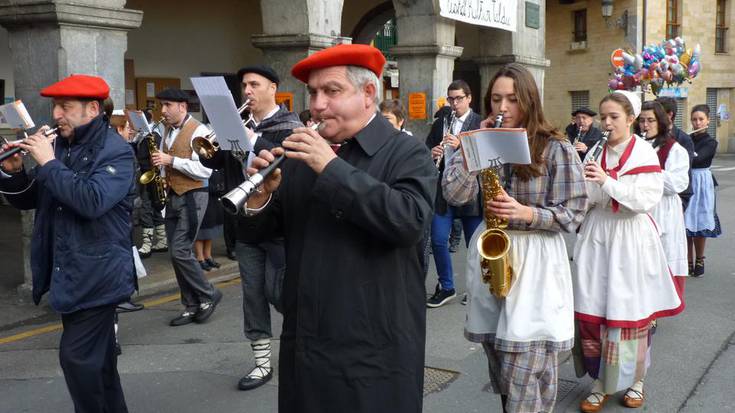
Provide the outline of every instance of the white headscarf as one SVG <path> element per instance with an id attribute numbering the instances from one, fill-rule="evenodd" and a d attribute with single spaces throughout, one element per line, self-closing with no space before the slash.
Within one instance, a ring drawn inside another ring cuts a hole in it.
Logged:
<path id="1" fill-rule="evenodd" d="M 642 103 L 637 93 L 621 90 L 617 90 L 612 93 L 618 93 L 623 95 L 632 105 L 635 118 L 636 118 L 640 115 Z"/>

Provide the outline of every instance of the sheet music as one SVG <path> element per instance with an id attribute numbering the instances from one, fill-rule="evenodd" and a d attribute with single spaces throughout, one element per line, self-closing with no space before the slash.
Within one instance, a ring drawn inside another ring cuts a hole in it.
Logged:
<path id="1" fill-rule="evenodd" d="M 35 125 L 30 115 L 21 100 L 16 100 L 16 101 L 0 106 L 0 112 L 6 123 L 10 125 L 10 128 L 26 130 L 35 127 Z"/>
<path id="2" fill-rule="evenodd" d="M 125 113 L 133 129 L 140 133 L 147 135 L 151 133 L 152 131 L 143 112 L 139 110 L 127 110 L 126 108 Z"/>
<path id="3" fill-rule="evenodd" d="M 221 150 L 233 150 L 252 151 L 252 146 L 243 127 L 241 118 L 237 111 L 232 95 L 221 75 L 217 77 L 192 77 L 191 82 L 208 116 L 212 128 L 216 134 L 216 139 Z"/>
<path id="4" fill-rule="evenodd" d="M 469 172 L 478 171 L 495 165 L 498 161 L 503 164 L 531 164 L 527 134 L 525 129 L 510 129 L 497 128 L 493 129 L 482 129 L 461 133 L 460 137 L 462 153 Z"/>

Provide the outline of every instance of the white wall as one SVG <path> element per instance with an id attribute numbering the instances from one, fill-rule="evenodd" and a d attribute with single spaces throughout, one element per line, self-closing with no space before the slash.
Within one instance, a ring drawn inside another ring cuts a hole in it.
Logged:
<path id="1" fill-rule="evenodd" d="M 134 60 L 136 77 L 169 77 L 180 78 L 182 89 L 192 89 L 189 77 L 196 76 L 203 72 L 235 72 L 241 67 L 247 64 L 261 63 L 262 53 L 251 44 L 250 35 L 262 33 L 262 24 L 260 8 L 258 0 L 216 0 L 216 8 L 209 3 L 196 0 L 158 0 L 154 2 L 141 0 L 127 0 L 126 8 L 144 11 L 143 23 L 139 29 L 129 32 L 126 58 Z"/>

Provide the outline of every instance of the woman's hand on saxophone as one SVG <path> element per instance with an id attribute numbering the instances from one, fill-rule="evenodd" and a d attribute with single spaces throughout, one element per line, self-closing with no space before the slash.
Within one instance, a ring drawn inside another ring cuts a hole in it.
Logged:
<path id="1" fill-rule="evenodd" d="M 514 198 L 508 195 L 504 189 L 501 189 L 502 193 L 487 202 L 485 206 L 491 213 L 500 218 L 510 221 L 522 221 L 527 223 L 531 223 L 533 219 L 533 208 L 524 205 L 520 203 Z"/>

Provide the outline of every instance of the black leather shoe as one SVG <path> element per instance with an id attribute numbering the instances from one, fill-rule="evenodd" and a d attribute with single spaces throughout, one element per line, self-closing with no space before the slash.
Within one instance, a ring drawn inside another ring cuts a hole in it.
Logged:
<path id="1" fill-rule="evenodd" d="M 245 391 L 248 390 L 254 389 L 261 386 L 271 380 L 273 375 L 273 369 L 271 368 L 265 376 L 261 378 L 253 378 L 249 376 L 245 376 L 239 380 L 238 385 L 238 389 Z"/>
<path id="2" fill-rule="evenodd" d="M 213 313 L 217 305 L 222 299 L 222 294 L 219 290 L 215 290 L 214 296 L 212 302 L 204 303 L 201 304 L 199 309 L 195 315 L 193 320 L 198 323 L 202 323 L 206 322 Z"/>
<path id="3" fill-rule="evenodd" d="M 221 266 L 218 262 L 214 261 L 212 257 L 208 258 L 204 261 L 212 268 L 214 268 L 219 269 Z"/>
<path id="4" fill-rule="evenodd" d="M 210 271 L 212 268 L 208 262 L 203 260 L 202 261 L 198 261 L 202 270 L 206 271 Z"/>
<path id="5" fill-rule="evenodd" d="M 173 326 L 180 326 L 192 323 L 194 321 L 195 317 L 199 312 L 184 311 L 181 315 L 171 320 L 170 325 Z"/>
<path id="6" fill-rule="evenodd" d="M 231 260 L 236 261 L 237 259 L 236 255 L 234 251 L 227 251 L 227 258 Z"/>
<path id="7" fill-rule="evenodd" d="M 131 301 L 126 301 L 128 302 L 123 302 L 118 304 L 115 310 L 119 313 L 129 312 L 133 312 L 138 311 L 144 309 L 144 305 L 142 304 L 138 304 L 134 303 Z"/>

